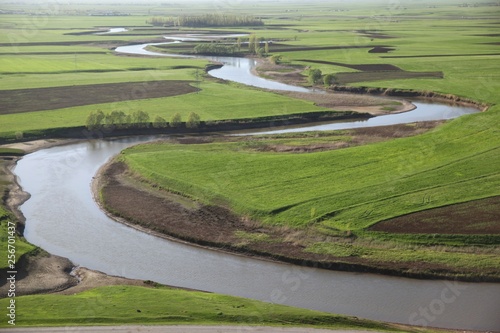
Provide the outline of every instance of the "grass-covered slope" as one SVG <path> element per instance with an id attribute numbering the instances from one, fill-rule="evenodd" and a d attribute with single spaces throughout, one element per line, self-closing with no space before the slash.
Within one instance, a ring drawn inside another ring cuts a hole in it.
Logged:
<path id="1" fill-rule="evenodd" d="M 449 214 L 442 214 L 434 223 L 449 225 L 444 231 L 428 233 L 413 225 L 406 230 L 395 234 L 370 229 L 379 222 L 413 213 L 450 205 L 500 196 L 500 173 L 497 166 L 500 162 L 500 149 L 495 136 L 500 115 L 496 110 L 463 117 L 421 135 L 361 146 L 320 152 L 298 153 L 269 151 L 265 146 L 283 144 L 283 137 L 275 139 L 253 139 L 197 144 L 156 143 L 138 146 L 125 150 L 120 157 L 132 171 L 156 187 L 180 194 L 208 205 L 219 205 L 229 208 L 245 220 L 257 221 L 253 230 L 236 230 L 225 239 L 243 252 L 250 250 L 269 255 L 280 255 L 285 260 L 294 262 L 306 259 L 328 263 L 329 267 L 341 262 L 352 269 L 358 264 L 370 271 L 409 276 L 445 277 L 469 280 L 499 280 L 497 268 L 500 264 L 497 246 L 500 242 L 498 231 L 498 221 L 475 219 L 457 221 L 456 230 Z M 313 135 L 296 138 L 292 135 L 287 144 L 312 145 L 321 140 Z M 481 210 L 494 217 L 499 215 L 497 206 L 489 204 Z M 488 223 L 490 234 L 482 232 L 476 235 L 469 228 L 481 229 L 481 223 Z M 204 242 L 205 236 L 197 236 L 193 234 L 195 241 Z M 401 217 L 398 224 L 406 223 L 407 218 Z"/>
<path id="2" fill-rule="evenodd" d="M 306 310 L 234 297 L 200 292 L 192 292 L 164 287 L 152 288 L 125 286 L 100 287 L 99 288 L 73 295 L 42 295 L 18 297 L 15 304 L 18 304 L 16 322 L 20 326 L 76 326 L 121 324 L 178 325 L 212 325 L 216 324 L 235 325 L 262 325 L 311 326 L 322 328 L 372 329 L 386 331 L 396 330 L 394 327 L 356 318 L 329 314 L 317 311 Z M 0 303 L 2 307 L 7 307 L 9 299 L 2 299 Z M 9 325 L 5 321 L 1 321 L 0 327 Z"/>
<path id="3" fill-rule="evenodd" d="M 194 145 L 151 144 L 127 149 L 122 156 L 131 168 L 162 187 L 208 203 L 224 203 L 237 212 L 268 223 L 298 227 L 317 225 L 342 230 L 357 230 L 366 228 L 382 220 L 420 210 L 493 196 L 500 194 L 500 174 L 497 166 L 500 162 L 500 148 L 494 139 L 500 115 L 496 110 L 463 117 L 424 135 L 371 145 L 325 152 L 302 154 L 258 152 L 253 149 L 251 143 L 223 143 Z"/>

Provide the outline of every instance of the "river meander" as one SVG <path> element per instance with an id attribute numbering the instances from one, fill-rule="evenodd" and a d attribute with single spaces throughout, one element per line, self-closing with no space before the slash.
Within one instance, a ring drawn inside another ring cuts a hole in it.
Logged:
<path id="1" fill-rule="evenodd" d="M 108 274 L 155 281 L 165 284 L 245 297 L 267 301 L 378 320 L 411 324 L 421 324 L 425 321 L 432 326 L 462 329 L 491 330 L 500 328 L 498 313 L 500 306 L 500 284 L 482 283 L 461 283 L 400 278 L 369 274 L 348 273 L 306 268 L 218 252 L 155 237 L 136 230 L 114 221 L 101 211 L 91 195 L 90 184 L 99 167 L 126 147 L 152 138 L 137 137 L 130 139 L 92 141 L 41 150 L 28 155 L 19 161 L 15 171 L 24 190 L 30 193 L 32 197 L 20 208 L 27 219 L 25 234 L 27 240 L 51 253 L 68 258 L 76 264 L 104 272 Z M 419 313 L 421 309 L 429 311 L 432 322 Z"/>
<path id="2" fill-rule="evenodd" d="M 68 258 L 76 264 L 104 272 L 108 274 L 153 281 L 165 284 L 251 298 L 265 301 L 383 321 L 458 329 L 479 330 L 499 330 L 500 284 L 484 283 L 460 283 L 431 280 L 419 280 L 368 274 L 337 272 L 289 265 L 220 252 L 152 236 L 114 221 L 101 211 L 93 199 L 90 186 L 94 175 L 105 162 L 128 146 L 157 138 L 151 137 L 136 137 L 127 139 L 111 140 L 96 140 L 41 150 L 26 156 L 16 165 L 15 172 L 24 190 L 30 193 L 32 197 L 20 207 L 26 219 L 25 235 L 28 241 L 43 248 L 51 253 Z M 232 60 L 235 65 L 227 65 L 222 68 L 236 68 L 247 59 Z M 245 64 L 243 71 L 249 71 Z"/>

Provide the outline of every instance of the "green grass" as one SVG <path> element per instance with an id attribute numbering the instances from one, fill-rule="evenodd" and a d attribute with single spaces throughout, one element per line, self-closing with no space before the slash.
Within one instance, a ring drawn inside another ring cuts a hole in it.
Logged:
<path id="1" fill-rule="evenodd" d="M 9 227 L 15 226 L 16 220 L 0 205 L 0 252 L 1 256 L 0 261 L 0 269 L 7 269 L 8 265 L 9 235 L 12 231 Z M 16 262 L 24 255 L 31 252 L 36 249 L 36 247 L 28 243 L 21 237 L 15 234 L 15 242 L 10 244 L 15 247 L 15 258 Z M 0 184 L 0 190 L 2 187 L 0 182 Z"/>
<path id="2" fill-rule="evenodd" d="M 121 110 L 127 113 L 131 113 L 137 110 L 144 110 L 148 112 L 153 120 L 158 115 L 170 120 L 175 113 L 179 112 L 185 121 L 190 112 L 197 112 L 203 121 L 268 116 L 320 111 L 327 110 L 316 106 L 311 102 L 303 101 L 267 92 L 259 91 L 255 89 L 242 89 L 239 85 L 213 83 L 208 81 L 198 84 L 192 83 L 203 90 L 198 93 L 193 93 L 179 96 L 163 98 L 156 98 L 144 100 L 131 100 L 120 102 L 100 104 L 92 104 L 85 106 L 60 109 L 41 112 L 31 112 L 16 114 L 12 114 L 0 116 L 0 136 L 12 137 L 16 131 L 26 132 L 54 128 L 84 126 L 90 112 L 100 109 L 106 113 L 116 110 Z"/>
<path id="3" fill-rule="evenodd" d="M 8 148 L 0 148 L 0 156 L 3 155 L 16 156 L 20 156 L 24 155 L 25 152 L 24 151 L 20 149 Z"/>
<path id="4" fill-rule="evenodd" d="M 0 74 L 54 74 L 78 72 L 99 72 L 153 70 L 166 70 L 187 67 L 203 69 L 207 61 L 202 60 L 165 58 L 138 58 L 122 56 L 118 56 L 111 54 L 84 54 L 63 54 L 41 55 L 25 55 L 21 54 L 13 55 L 0 55 Z"/>
<path id="5" fill-rule="evenodd" d="M 99 287 L 98 288 L 74 295 L 67 296 L 59 295 L 41 295 L 17 297 L 16 302 L 18 306 L 16 314 L 16 326 L 74 326 L 128 324 L 169 325 L 247 325 L 310 326 L 324 328 L 375 329 L 373 330 L 391 331 L 395 329 L 390 326 L 356 318 L 329 314 L 317 311 L 306 310 L 234 297 L 200 292 L 187 291 L 163 287 L 151 288 L 127 286 Z M 0 299 L 0 305 L 5 308 L 8 304 L 9 299 Z M 5 320 L 0 323 L 0 327 L 7 327 Z"/>
<path id="6" fill-rule="evenodd" d="M 230 207 L 242 215 L 248 214 L 254 218 L 273 224 L 303 227 L 320 224 L 342 230 L 355 230 L 365 228 L 381 220 L 407 213 L 499 194 L 500 175 L 496 166 L 500 161 L 498 142 L 488 139 L 495 133 L 500 114 L 494 110 L 487 113 L 463 117 L 425 135 L 377 144 L 334 151 L 308 154 L 291 154 L 261 153 L 246 149 L 243 143 L 196 145 L 145 145 L 126 150 L 122 157 L 133 169 L 162 186 L 205 202 L 226 201 Z M 310 212 L 314 209 L 315 214 L 312 218 Z M 486 160 L 492 163 L 479 163 Z"/>

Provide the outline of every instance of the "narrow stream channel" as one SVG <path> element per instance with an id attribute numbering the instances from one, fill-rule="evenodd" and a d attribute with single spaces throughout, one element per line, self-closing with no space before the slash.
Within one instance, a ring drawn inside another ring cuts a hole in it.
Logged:
<path id="1" fill-rule="evenodd" d="M 14 169 L 24 190 L 30 193 L 31 197 L 21 208 L 26 220 L 25 235 L 28 241 L 43 248 L 51 253 L 68 258 L 76 264 L 104 272 L 108 274 L 153 281 L 165 284 L 251 298 L 265 301 L 383 321 L 417 325 L 469 330 L 500 330 L 500 284 L 482 283 L 460 283 L 440 281 L 407 279 L 377 275 L 338 272 L 307 268 L 233 255 L 157 238 L 115 222 L 102 212 L 92 198 L 90 184 L 99 167 L 112 157 L 130 145 L 155 139 L 155 137 L 136 137 L 117 140 L 98 140 L 41 150 L 25 156 Z"/>

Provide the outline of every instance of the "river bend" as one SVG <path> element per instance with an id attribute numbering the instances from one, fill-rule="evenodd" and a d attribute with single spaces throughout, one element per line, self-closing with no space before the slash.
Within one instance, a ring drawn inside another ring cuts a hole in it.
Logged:
<path id="1" fill-rule="evenodd" d="M 138 279 L 151 280 L 170 285 L 239 296 L 271 302 L 383 321 L 426 326 L 473 330 L 500 330 L 500 284 L 484 283 L 468 283 L 410 279 L 368 274 L 347 273 L 308 268 L 233 255 L 154 237 L 114 221 L 101 211 L 91 195 L 90 184 L 99 167 L 123 149 L 134 144 L 155 139 L 154 137 L 138 137 L 128 139 L 91 141 L 46 149 L 25 156 L 16 166 L 15 171 L 24 190 L 30 193 L 32 197 L 20 207 L 26 219 L 25 237 L 28 241 L 54 254 L 68 258 L 75 263 L 104 273 Z M 227 69 L 237 67 L 247 59 L 233 60 L 234 65 L 222 67 Z M 444 113 L 449 115 L 450 110 L 446 109 Z M 249 69 L 244 65 L 244 73 Z"/>

